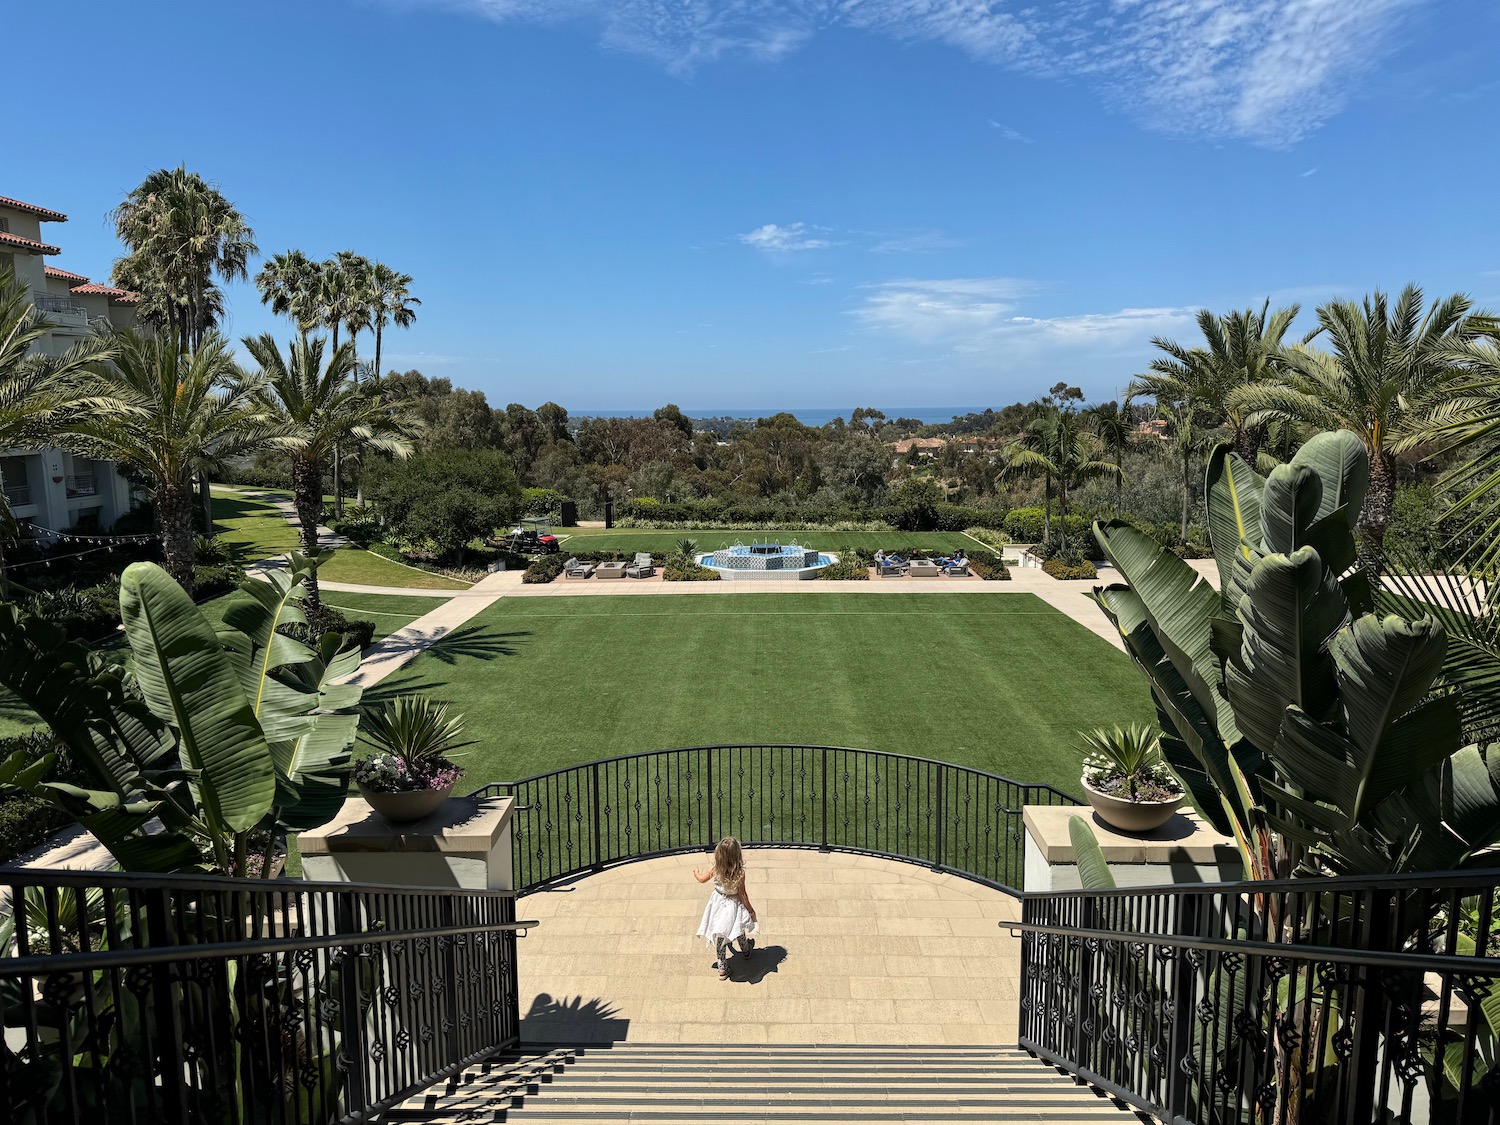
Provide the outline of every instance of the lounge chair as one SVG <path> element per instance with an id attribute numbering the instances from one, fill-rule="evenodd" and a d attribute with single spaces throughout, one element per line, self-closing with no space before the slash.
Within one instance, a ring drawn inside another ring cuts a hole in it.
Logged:
<path id="1" fill-rule="evenodd" d="M 586 579 L 592 576 L 595 568 L 591 563 L 582 562 L 573 556 L 564 565 L 564 573 L 565 579 Z"/>
<path id="2" fill-rule="evenodd" d="M 966 559 L 957 559 L 942 567 L 942 575 L 952 577 L 962 577 L 970 575 Z"/>
<path id="3" fill-rule="evenodd" d="M 878 577 L 900 577 L 907 575 L 909 568 L 905 562 L 893 562 L 888 560 L 876 564 L 876 573 Z"/>
<path id="4" fill-rule="evenodd" d="M 627 577 L 634 578 L 642 578 L 649 577 L 655 574 L 655 570 L 651 554 L 643 552 L 635 555 L 634 562 L 627 566 L 625 572 Z"/>

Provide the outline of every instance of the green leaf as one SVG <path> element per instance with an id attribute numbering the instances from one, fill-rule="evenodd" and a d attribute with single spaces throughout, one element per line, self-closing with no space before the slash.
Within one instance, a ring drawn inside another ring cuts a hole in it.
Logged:
<path id="1" fill-rule="evenodd" d="M 1070 839 L 1082 887 L 1091 890 L 1113 889 L 1116 885 L 1093 830 L 1080 816 L 1074 815 L 1069 818 L 1068 826 Z"/>
<path id="2" fill-rule="evenodd" d="M 202 806 L 212 823 L 228 832 L 244 832 L 257 825 L 271 807 L 275 791 L 274 763 L 260 727 L 231 662 L 214 631 L 188 596 L 165 571 L 151 563 L 136 563 L 127 568 L 121 578 L 121 613 L 135 662 L 137 678 L 149 707 L 177 731 L 184 760 L 201 774 L 197 785 Z"/>
<path id="3" fill-rule="evenodd" d="M 315 715 L 308 731 L 294 742 L 273 747 L 279 757 L 275 803 L 271 815 L 275 824 L 284 831 L 302 831 L 321 826 L 335 817 L 346 800 L 351 769 L 351 756 L 359 722 L 358 715 L 326 714 Z"/>
<path id="4" fill-rule="evenodd" d="M 1312 469 L 1294 462 L 1276 468 L 1268 477 L 1262 494 L 1261 519 L 1261 538 L 1264 552 L 1289 554 L 1303 544 L 1307 529 L 1316 521 L 1323 497 L 1323 482 Z"/>
<path id="5" fill-rule="evenodd" d="M 1292 704 L 1321 719 L 1329 719 L 1337 704 L 1333 660 L 1326 648 L 1331 637 L 1348 623 L 1348 612 L 1338 585 L 1315 551 L 1305 546 L 1289 555 L 1271 554 L 1256 565 L 1237 609 L 1243 626 L 1241 653 L 1225 667 L 1226 688 L 1242 732 L 1259 747 L 1271 747 L 1279 736 L 1285 711 Z"/>
<path id="6" fill-rule="evenodd" d="M 1240 590 L 1237 578 L 1236 558 L 1253 563 L 1261 554 L 1261 495 L 1265 485 L 1263 478 L 1228 445 L 1221 444 L 1215 448 L 1209 459 L 1206 476 L 1207 529 L 1219 571 L 1222 612 L 1232 615 Z"/>
<path id="7" fill-rule="evenodd" d="M 1351 528 L 1363 505 L 1367 493 L 1369 476 L 1368 456 L 1361 438 L 1347 430 L 1332 430 L 1318 433 L 1302 446 L 1292 459 L 1291 464 L 1306 467 L 1316 472 L 1322 483 L 1322 495 L 1314 519 L 1321 519 L 1342 508 Z"/>

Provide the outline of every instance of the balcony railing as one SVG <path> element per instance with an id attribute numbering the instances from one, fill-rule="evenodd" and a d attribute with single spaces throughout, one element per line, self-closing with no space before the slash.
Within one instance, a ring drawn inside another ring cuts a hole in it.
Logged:
<path id="1" fill-rule="evenodd" d="M 96 474 L 89 473 L 68 475 L 65 480 L 66 497 L 70 499 L 74 498 L 95 496 L 98 492 Z"/>
<path id="2" fill-rule="evenodd" d="M 12 508 L 30 505 L 32 500 L 30 485 L 5 485 L 2 490 L 7 503 Z"/>
<path id="3" fill-rule="evenodd" d="M 0 959 L 0 1100 L 7 1122 L 78 1124 L 226 1122 L 305 1125 L 378 1120 L 383 1110 L 518 1039 L 517 930 L 537 923 L 516 922 L 514 896 L 504 892 L 198 877 L 21 870 L 0 874 L 0 932 L 6 940 Z"/>
<path id="4" fill-rule="evenodd" d="M 75 299 L 57 295 L 41 294 L 34 294 L 31 299 L 36 310 L 46 316 L 66 316 L 87 318 L 87 309 Z"/>
<path id="5" fill-rule="evenodd" d="M 578 873 L 640 858 L 712 848 L 722 836 L 733 835 L 746 845 L 808 847 L 859 852 L 918 862 L 1008 891 L 1022 887 L 1024 867 L 1023 807 L 1027 805 L 1077 805 L 1078 800 L 1047 785 L 1023 783 L 957 765 L 897 754 L 839 747 L 728 745 L 665 750 L 588 763 L 517 781 L 486 786 L 480 793 L 515 797 L 518 807 L 514 823 L 515 887 L 522 893 Z"/>

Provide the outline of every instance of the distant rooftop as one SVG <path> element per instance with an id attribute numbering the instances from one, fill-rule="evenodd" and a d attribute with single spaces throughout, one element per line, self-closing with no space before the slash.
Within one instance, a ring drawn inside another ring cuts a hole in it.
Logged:
<path id="1" fill-rule="evenodd" d="M 108 297 L 112 302 L 130 304 L 139 302 L 140 297 L 138 293 L 95 283 L 89 283 L 71 287 L 71 293 L 82 295 L 100 295 Z"/>
<path id="2" fill-rule="evenodd" d="M 67 216 L 62 213 L 7 197 L 0 197 L 0 208 L 7 208 L 24 212 L 35 216 L 45 222 L 67 222 Z"/>
<path id="3" fill-rule="evenodd" d="M 54 255 L 60 253 L 60 248 L 52 245 L 6 232 L 0 231 L 0 246 L 11 246 L 29 251 L 46 255 Z"/>
<path id="4" fill-rule="evenodd" d="M 76 284 L 87 284 L 91 280 L 86 276 L 77 274 L 50 265 L 45 267 L 44 273 L 46 277 L 72 282 Z"/>

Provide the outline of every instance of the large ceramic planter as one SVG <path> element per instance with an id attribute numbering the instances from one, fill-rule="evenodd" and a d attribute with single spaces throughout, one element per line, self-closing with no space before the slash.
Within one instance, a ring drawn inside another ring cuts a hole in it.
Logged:
<path id="1" fill-rule="evenodd" d="M 1106 794 L 1096 789 L 1085 779 L 1080 779 L 1087 799 L 1101 819 L 1117 830 L 1129 833 L 1144 833 L 1159 828 L 1168 821 L 1184 801 L 1184 795 L 1178 795 L 1164 800 L 1134 801 Z"/>
<path id="2" fill-rule="evenodd" d="M 362 796 L 375 811 L 391 823 L 406 823 L 420 820 L 436 811 L 450 795 L 453 786 L 437 789 L 426 789 L 401 792 L 379 792 L 367 789 L 361 785 L 359 789 Z"/>

